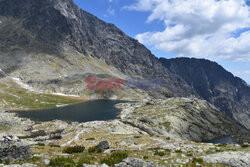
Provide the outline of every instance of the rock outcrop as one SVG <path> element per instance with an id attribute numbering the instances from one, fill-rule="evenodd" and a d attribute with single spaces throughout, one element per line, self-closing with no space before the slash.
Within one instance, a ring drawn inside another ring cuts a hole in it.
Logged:
<path id="1" fill-rule="evenodd" d="M 235 134 L 240 135 L 244 135 L 247 133 L 249 133 L 247 129 L 226 115 L 222 113 L 216 108 L 212 105 L 204 100 L 197 99 L 179 98 L 170 98 L 166 100 L 156 100 L 149 102 L 143 102 L 123 104 L 120 104 L 117 106 L 123 109 L 120 116 L 122 122 L 129 124 L 142 130 L 151 135 L 162 135 L 168 138 L 177 139 L 181 139 L 201 142 L 219 137 L 231 135 Z"/>
<path id="2" fill-rule="evenodd" d="M 233 152 L 224 152 L 213 154 L 208 155 L 203 157 L 204 162 L 209 163 L 217 163 L 229 165 L 233 167 L 245 167 L 250 166 L 250 161 L 249 156 L 250 158 L 250 153 L 248 152 L 240 151 L 237 151 Z"/>
<path id="3" fill-rule="evenodd" d="M 21 142 L 17 137 L 9 136 L 5 136 L 1 139 L 0 140 L 0 160 L 4 162 L 9 161 L 23 160 L 27 159 L 31 157 L 31 150 L 30 146 L 27 145 Z"/>

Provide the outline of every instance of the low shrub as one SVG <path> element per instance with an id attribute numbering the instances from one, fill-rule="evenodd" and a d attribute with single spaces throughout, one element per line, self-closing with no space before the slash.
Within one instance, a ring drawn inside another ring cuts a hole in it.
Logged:
<path id="1" fill-rule="evenodd" d="M 6 161 L 4 161 L 4 165 L 10 165 L 10 161 L 8 160 Z"/>
<path id="2" fill-rule="evenodd" d="M 183 151 L 179 150 L 174 151 L 177 153 L 183 153 L 181 152 Z"/>
<path id="3" fill-rule="evenodd" d="M 163 151 L 156 151 L 155 150 L 154 155 L 162 156 L 165 156 L 167 154 Z"/>
<path id="4" fill-rule="evenodd" d="M 85 149 L 85 147 L 83 146 L 74 146 L 72 147 L 68 147 L 63 150 L 63 153 L 71 154 L 78 153 L 82 153 Z"/>
<path id="5" fill-rule="evenodd" d="M 115 165 L 113 164 L 117 164 L 121 162 L 122 162 L 122 160 L 127 158 L 128 157 L 128 153 L 124 151 L 118 151 L 113 153 L 107 157 L 102 159 L 101 161 L 102 165 L 104 163 L 110 166 Z"/>
<path id="6" fill-rule="evenodd" d="M 88 156 L 82 156 L 79 160 L 77 164 L 77 167 L 82 167 L 84 163 L 85 164 L 91 164 L 91 160 L 94 159 Z"/>
<path id="7" fill-rule="evenodd" d="M 102 153 L 104 151 L 100 148 L 94 147 L 90 147 L 89 149 L 88 147 L 88 152 L 91 153 Z"/>
<path id="8" fill-rule="evenodd" d="M 43 143 L 37 143 L 38 146 L 45 146 L 45 144 Z"/>
<path id="9" fill-rule="evenodd" d="M 202 158 L 193 158 L 192 163 L 196 164 L 197 163 L 202 164 L 204 162 Z"/>
<path id="10" fill-rule="evenodd" d="M 59 158 L 52 159 L 50 160 L 50 164 L 49 164 L 50 166 L 61 167 L 75 167 L 75 163 L 72 158 L 58 157 Z"/>
<path id="11" fill-rule="evenodd" d="M 227 143 L 222 143 L 217 145 L 220 147 L 226 147 L 227 145 Z"/>
<path id="12" fill-rule="evenodd" d="M 193 156 L 193 152 L 189 151 L 188 151 L 186 155 L 189 156 Z"/>
<path id="13" fill-rule="evenodd" d="M 241 146 L 242 148 L 246 148 L 250 146 L 247 144 L 242 144 Z"/>
<path id="14" fill-rule="evenodd" d="M 57 145 L 53 144 L 49 146 L 52 147 L 58 147 L 59 149 L 60 145 Z"/>
<path id="15" fill-rule="evenodd" d="M 88 138 L 85 140 L 95 140 L 95 138 Z"/>

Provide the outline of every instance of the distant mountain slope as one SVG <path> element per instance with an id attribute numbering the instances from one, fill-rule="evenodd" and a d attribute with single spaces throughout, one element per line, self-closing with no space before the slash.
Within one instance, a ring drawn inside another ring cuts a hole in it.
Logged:
<path id="1" fill-rule="evenodd" d="M 184 80 L 189 85 L 203 98 L 218 107 L 219 109 L 240 122 L 247 127 L 250 128 L 250 87 L 241 79 L 235 76 L 216 63 L 211 61 L 202 59 L 186 58 L 167 59 L 161 58 L 160 60 L 164 66 L 168 68 L 171 72 L 177 75 Z"/>
<path id="2" fill-rule="evenodd" d="M 94 16 L 82 10 L 74 4 L 73 0 L 0 0 L 0 18 L 1 22 L 0 29 L 0 63 L 1 69 L 31 85 L 40 89 L 49 89 L 56 92 L 64 91 L 66 93 L 77 93 L 82 95 L 91 94 L 91 92 L 86 92 L 84 82 L 87 76 L 126 78 L 127 77 L 136 77 L 150 80 L 154 79 L 158 79 L 162 81 L 164 89 L 156 91 L 152 90 L 146 91 L 155 97 L 190 96 L 195 94 L 193 90 L 183 81 L 171 73 L 165 68 L 152 53 L 136 40 L 128 36 L 112 24 L 105 23 Z"/>

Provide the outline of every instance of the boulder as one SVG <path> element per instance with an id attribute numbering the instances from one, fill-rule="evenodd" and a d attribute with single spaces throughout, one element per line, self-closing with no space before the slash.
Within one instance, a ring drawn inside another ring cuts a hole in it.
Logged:
<path id="1" fill-rule="evenodd" d="M 110 147 L 108 141 L 102 141 L 97 145 L 94 147 L 104 149 L 109 149 Z"/>

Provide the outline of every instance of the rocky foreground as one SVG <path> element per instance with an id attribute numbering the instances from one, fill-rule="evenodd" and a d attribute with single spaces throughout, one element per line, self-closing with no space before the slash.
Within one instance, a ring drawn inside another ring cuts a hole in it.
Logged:
<path id="1" fill-rule="evenodd" d="M 0 118 L 1 126 L 0 133 L 4 136 L 12 134 L 16 135 L 23 142 L 30 146 L 32 151 L 31 157 L 24 160 L 17 159 L 3 162 L 4 163 L 18 164 L 24 166 L 56 166 L 67 166 L 67 164 L 73 166 L 100 166 L 114 165 L 118 167 L 127 166 L 214 166 L 249 166 L 250 164 L 248 159 L 250 151 L 248 143 L 249 139 L 249 132 L 241 126 L 223 114 L 219 114 L 214 106 L 202 100 L 197 99 L 179 98 L 171 98 L 166 100 L 147 100 L 140 102 L 118 104 L 117 107 L 121 109 L 121 114 L 116 120 L 106 121 L 98 121 L 82 123 L 75 122 L 71 123 L 57 120 L 49 122 L 34 122 L 30 120 L 17 117 L 14 113 L 0 112 Z M 231 135 L 235 141 L 242 143 L 242 145 L 200 143 L 200 142 L 224 136 Z M 65 152 L 65 149 L 78 146 L 85 147 L 79 152 Z"/>

